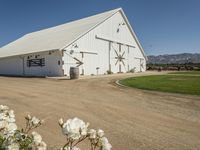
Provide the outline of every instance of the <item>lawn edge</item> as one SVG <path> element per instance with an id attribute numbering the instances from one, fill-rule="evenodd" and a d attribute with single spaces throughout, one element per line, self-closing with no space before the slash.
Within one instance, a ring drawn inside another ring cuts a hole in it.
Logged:
<path id="1" fill-rule="evenodd" d="M 131 78 L 133 77 L 127 77 L 129 78 L 120 79 L 115 81 L 115 84 L 121 87 L 132 89 L 133 89 L 146 92 L 152 93 L 165 94 L 165 93 L 173 95 L 184 96 L 193 97 L 198 99 L 200 96 L 200 95 L 187 94 L 183 93 L 168 92 L 166 91 L 167 92 L 163 91 L 159 91 L 155 90 L 145 89 L 133 87 L 127 86 L 120 83 L 120 81 L 126 79 Z"/>

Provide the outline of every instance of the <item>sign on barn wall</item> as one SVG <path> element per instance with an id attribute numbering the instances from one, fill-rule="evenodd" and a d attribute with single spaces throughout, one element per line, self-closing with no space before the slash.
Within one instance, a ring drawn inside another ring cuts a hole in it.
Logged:
<path id="1" fill-rule="evenodd" d="M 31 59 L 27 60 L 27 66 L 30 67 L 34 67 L 41 66 L 39 67 L 45 66 L 45 58 L 40 58 L 42 59 Z"/>

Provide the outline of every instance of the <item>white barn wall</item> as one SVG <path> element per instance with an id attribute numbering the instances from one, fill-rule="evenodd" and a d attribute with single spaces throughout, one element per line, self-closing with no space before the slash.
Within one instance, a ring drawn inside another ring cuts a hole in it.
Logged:
<path id="1" fill-rule="evenodd" d="M 19 75 L 19 76 L 23 75 L 23 60 L 18 56 L 14 57 L 12 57 L 4 58 L 0 59 L 0 75 Z"/>
<path id="2" fill-rule="evenodd" d="M 125 61 L 125 65 L 126 67 L 122 69 L 123 72 L 127 72 L 131 69 L 135 68 L 136 72 L 140 72 L 140 65 L 138 59 L 134 59 L 136 58 L 140 58 L 144 60 L 145 61 L 144 55 L 142 53 L 127 25 L 127 22 L 125 26 L 121 26 L 119 31 L 117 34 L 117 30 L 119 23 L 125 22 L 125 21 L 120 12 L 117 12 L 117 13 L 89 32 L 76 41 L 75 42 L 78 46 L 78 48 L 72 48 L 72 45 L 71 45 L 64 49 L 68 52 L 73 49 L 75 52 L 80 50 L 84 51 L 97 52 L 98 54 L 97 56 L 90 54 L 86 54 L 83 61 L 84 61 L 84 65 L 80 67 L 80 71 L 81 73 L 81 68 L 84 68 L 84 71 L 85 75 L 97 74 L 96 68 L 99 67 L 99 74 L 105 74 L 109 68 L 109 60 L 108 56 L 109 50 L 109 42 L 94 38 L 97 35 L 102 37 L 106 37 L 111 39 L 115 39 L 122 42 L 127 42 L 135 46 L 135 48 L 129 47 L 129 55 L 128 52 L 128 48 L 127 46 L 123 46 L 122 50 L 125 51 L 126 60 Z M 64 63 L 63 68 L 66 75 L 67 73 L 68 76 L 70 66 L 76 66 L 74 60 L 69 58 L 65 53 L 63 59 Z M 115 64 L 116 60 L 111 60 L 112 67 L 111 65 L 112 72 L 117 73 L 118 71 L 118 66 L 115 66 Z M 75 53 L 72 56 L 77 58 L 82 61 L 81 54 Z M 115 52 L 111 49 L 111 58 L 117 57 L 116 56 Z M 141 70 L 141 71 L 145 71 L 145 68 Z M 129 68 L 128 65 L 128 61 L 129 63 Z"/>
<path id="3" fill-rule="evenodd" d="M 34 59 L 35 54 L 36 55 L 40 55 L 36 58 L 45 58 L 45 66 L 41 67 L 40 66 L 36 67 L 29 67 L 25 64 L 25 75 L 28 76 L 33 76 L 31 75 L 38 76 L 63 76 L 62 63 L 62 57 L 61 52 L 57 50 L 58 51 L 51 51 L 49 55 L 49 51 L 44 52 L 40 53 L 35 53 L 31 55 L 26 55 L 25 58 L 25 62 L 26 64 L 28 56 L 32 56 L 31 59 Z M 60 65 L 58 65 L 58 61 L 60 61 Z"/>
<path id="4" fill-rule="evenodd" d="M 0 60 L 0 74 L 3 75 L 9 75 L 28 76 L 63 76 L 62 63 L 62 57 L 61 52 L 57 50 L 58 51 L 51 51 L 51 55 L 49 55 L 49 51 L 44 52 L 36 53 L 25 55 L 9 57 L 1 59 Z M 38 59 L 43 58 L 45 58 L 45 66 L 42 66 L 28 67 L 27 64 L 28 57 L 30 57 L 30 59 L 35 59 L 36 54 Z M 58 65 L 58 61 L 60 61 L 60 65 Z M 23 63 L 24 61 L 24 65 L 23 67 Z"/>

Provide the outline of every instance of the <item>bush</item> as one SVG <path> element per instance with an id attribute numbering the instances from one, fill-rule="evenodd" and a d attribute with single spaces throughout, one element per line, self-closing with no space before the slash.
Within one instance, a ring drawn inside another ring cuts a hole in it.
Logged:
<path id="1" fill-rule="evenodd" d="M 104 135 L 104 131 L 100 129 L 96 130 L 87 128 L 89 127 L 89 123 L 85 123 L 84 121 L 77 118 L 67 120 L 64 124 L 64 122 L 62 118 L 59 120 L 59 124 L 61 128 L 62 132 L 66 137 L 67 141 L 65 145 L 60 149 L 65 150 L 81 150 L 75 146 L 86 140 L 88 140 L 89 141 L 91 146 L 91 150 L 96 150 L 97 148 L 100 150 L 110 150 L 112 146 L 111 145 L 108 141 L 106 137 Z"/>
<path id="2" fill-rule="evenodd" d="M 14 111 L 9 109 L 9 107 L 2 105 L 0 105 L 0 150 L 44 150 L 48 149 L 46 144 L 42 139 L 41 135 L 34 131 L 33 130 L 39 127 L 43 124 L 43 121 L 33 116 L 33 117 L 29 115 L 25 116 L 26 124 L 25 128 L 19 129 L 18 129 L 16 124 L 15 121 L 15 116 Z M 96 130 L 92 129 L 89 129 L 89 123 L 86 123 L 82 120 L 77 118 L 69 119 L 65 122 L 64 122 L 62 118 L 59 120 L 59 124 L 61 128 L 63 134 L 66 138 L 67 140 L 63 147 L 62 146 L 61 150 L 79 150 L 81 149 L 77 147 L 78 144 L 87 140 L 89 141 L 91 148 L 91 150 L 111 150 L 111 145 L 108 141 L 108 140 L 104 135 L 104 131 L 100 129 Z"/>
<path id="3" fill-rule="evenodd" d="M 112 74 L 114 73 L 110 70 L 107 70 L 107 74 Z"/>
<path id="4" fill-rule="evenodd" d="M 15 121 L 15 116 L 14 111 L 9 109 L 9 107 L 1 105 L 0 106 L 0 134 L 0 149 L 3 150 L 46 150 L 47 146 L 45 142 L 42 141 L 42 137 L 36 132 L 33 131 L 30 135 L 30 133 L 33 129 L 37 128 L 42 125 L 43 121 L 35 117 L 28 115 L 25 117 L 26 121 L 26 127 L 23 129 L 18 129 L 16 124 Z"/>
<path id="5" fill-rule="evenodd" d="M 136 67 L 133 68 L 128 72 L 135 73 L 136 69 Z"/>

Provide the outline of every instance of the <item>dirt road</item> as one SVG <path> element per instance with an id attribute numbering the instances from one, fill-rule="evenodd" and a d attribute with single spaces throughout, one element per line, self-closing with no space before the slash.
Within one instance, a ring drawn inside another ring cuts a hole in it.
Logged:
<path id="1" fill-rule="evenodd" d="M 49 145 L 49 150 L 55 150 L 59 148 L 63 145 L 65 140 L 56 121 L 61 117 L 65 119 L 74 117 L 78 117 L 91 123 L 91 127 L 104 129 L 108 138 L 113 146 L 113 150 L 200 150 L 200 97 L 190 96 L 175 94 L 152 92 L 120 87 L 116 86 L 113 82 L 118 79 L 130 76 L 153 74 L 159 74 L 157 73 L 146 73 L 144 74 L 138 74 L 103 77 L 86 78 L 78 80 L 62 80 L 35 78 L 22 78 L 0 77 L 0 103 L 6 105 L 15 110 L 17 117 L 18 123 L 21 127 L 24 123 L 23 117 L 28 113 L 44 119 L 46 123 L 37 131 L 44 137 L 44 141 Z M 84 144 L 82 149 L 88 149 Z"/>

